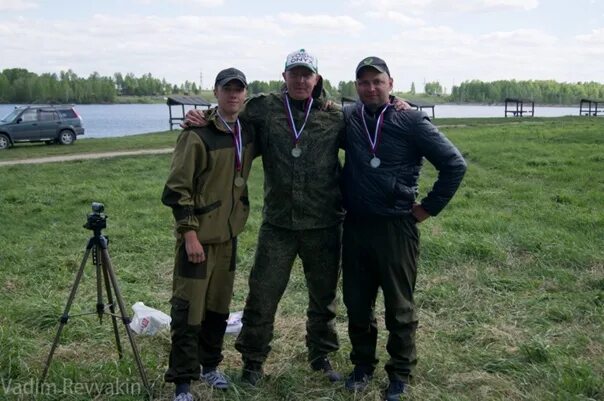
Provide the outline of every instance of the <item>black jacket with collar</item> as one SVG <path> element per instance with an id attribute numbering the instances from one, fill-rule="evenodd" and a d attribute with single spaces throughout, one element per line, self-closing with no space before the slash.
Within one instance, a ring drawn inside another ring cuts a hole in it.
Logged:
<path id="1" fill-rule="evenodd" d="M 385 112 L 381 138 L 378 139 L 376 155 L 381 161 L 379 168 L 371 168 L 370 161 L 373 157 L 369 140 L 361 116 L 361 103 L 344 107 L 346 129 L 345 143 L 346 155 L 342 178 L 342 185 L 345 208 L 349 214 L 361 215 L 397 216 L 410 213 L 411 208 L 418 194 L 418 180 L 424 157 L 438 170 L 438 177 L 431 190 L 426 197 L 421 200 L 421 204 L 430 215 L 435 216 L 446 206 L 458 188 L 466 171 L 466 164 L 458 149 L 432 124 L 425 112 L 415 111 L 395 111 L 392 106 Z M 365 121 L 373 138 L 378 114 L 374 115 L 365 110 Z"/>

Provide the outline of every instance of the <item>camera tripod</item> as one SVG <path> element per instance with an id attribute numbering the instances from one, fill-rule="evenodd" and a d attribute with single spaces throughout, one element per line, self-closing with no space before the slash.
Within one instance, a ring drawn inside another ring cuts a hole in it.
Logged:
<path id="1" fill-rule="evenodd" d="M 101 234 L 102 229 L 106 227 L 106 215 L 102 213 L 104 209 L 103 205 L 96 202 L 92 204 L 93 213 L 88 214 L 87 222 L 84 227 L 93 231 L 93 236 L 89 239 L 82 262 L 77 273 L 63 313 L 59 319 L 60 323 L 44 368 L 41 383 L 45 381 L 53 355 L 58 345 L 63 328 L 70 318 L 69 313 L 82 277 L 89 256 L 92 252 L 93 261 L 96 271 L 96 279 L 97 297 L 96 312 L 73 315 L 78 316 L 97 313 L 100 324 L 105 313 L 111 316 L 119 360 L 124 356 L 118 330 L 118 316 L 123 322 L 143 384 L 148 396 L 152 397 L 146 373 L 142 364 L 139 352 L 129 325 L 131 320 L 126 311 L 115 273 L 113 269 L 108 251 L 108 238 Z M 103 302 L 103 281 L 100 274 L 102 274 L 108 302 L 109 312 L 106 311 L 106 306 Z M 114 300 L 114 294 L 120 314 L 116 314 L 116 304 Z"/>

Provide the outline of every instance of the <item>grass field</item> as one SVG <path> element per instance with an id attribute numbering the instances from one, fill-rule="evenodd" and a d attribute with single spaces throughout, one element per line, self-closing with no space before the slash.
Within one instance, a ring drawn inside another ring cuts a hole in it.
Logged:
<path id="1" fill-rule="evenodd" d="M 420 312 L 420 326 L 417 335 L 419 364 L 408 400 L 502 400 L 567 401 L 604 400 L 604 118 L 569 117 L 546 119 L 489 119 L 435 120 L 465 155 L 470 168 L 456 198 L 441 215 L 422 224 L 422 251 L 416 296 Z M 47 164 L 0 166 L 0 399 L 30 399 L 41 372 L 90 233 L 83 228 L 92 201 L 104 202 L 108 216 L 109 250 L 128 309 L 136 300 L 168 312 L 173 258 L 172 216 L 159 200 L 170 161 L 169 154 Z M 307 369 L 304 341 L 306 290 L 298 261 L 278 313 L 273 349 L 266 366 L 267 379 L 257 390 L 238 385 L 241 363 L 230 336 L 226 339 L 224 368 L 236 385 L 227 392 L 214 392 L 199 383 L 192 388 L 200 400 L 378 400 L 387 379 L 383 369 L 386 335 L 382 318 L 379 338 L 380 366 L 368 391 L 354 395 Z M 52 365 L 47 385 L 38 392 L 38 400 L 142 400 L 139 377 L 124 335 L 125 359 L 117 360 L 108 316 L 100 326 L 94 315 L 72 318 L 66 326 Z M 164 134 L 76 142 L 75 146 L 24 146 L 0 152 L 0 160 L 39 157 L 44 153 L 88 151 L 131 149 L 171 146 L 176 135 Z M 257 161 L 250 181 L 252 212 L 246 232 L 241 236 L 238 270 L 232 310 L 242 310 L 260 220 L 262 175 L 261 163 Z M 136 337 L 156 400 L 171 400 L 172 388 L 163 383 L 169 349 L 169 333 L 151 337 Z M 94 271 L 89 263 L 71 313 L 94 312 L 96 301 Z M 346 374 L 351 369 L 344 307 L 340 301 L 338 323 L 342 349 L 332 358 L 337 368 Z M 423 194 L 434 178 L 433 168 L 427 165 L 422 176 Z M 378 316 L 384 317 L 380 299 Z"/>

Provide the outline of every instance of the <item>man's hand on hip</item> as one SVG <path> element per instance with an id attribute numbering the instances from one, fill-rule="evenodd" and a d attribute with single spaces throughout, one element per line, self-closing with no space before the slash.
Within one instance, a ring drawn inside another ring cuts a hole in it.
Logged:
<path id="1" fill-rule="evenodd" d="M 415 203 L 412 207 L 412 215 L 414 216 L 418 223 L 420 223 L 430 217 L 430 214 L 420 205 L 422 204 Z"/>

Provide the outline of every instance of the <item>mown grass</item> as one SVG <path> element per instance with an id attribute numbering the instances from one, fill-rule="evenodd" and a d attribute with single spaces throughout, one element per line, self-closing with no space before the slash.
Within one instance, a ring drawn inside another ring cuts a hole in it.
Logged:
<path id="1" fill-rule="evenodd" d="M 604 188 L 604 119 L 579 117 L 547 119 L 489 119 L 437 120 L 464 154 L 469 164 L 467 176 L 455 199 L 441 215 L 422 224 L 422 255 L 415 299 L 420 308 L 417 373 L 408 400 L 514 400 L 555 401 L 604 400 Z M 0 166 L 0 375 L 3 384 L 0 399 L 30 399 L 14 391 L 40 376 L 63 308 L 90 233 L 82 227 L 93 200 L 105 202 L 112 259 L 127 306 L 139 301 L 169 312 L 173 251 L 172 216 L 158 201 L 169 166 L 169 154 L 36 165 Z M 230 336 L 226 339 L 224 368 L 236 385 L 228 392 L 213 392 L 199 383 L 192 388 L 200 400 L 378 400 L 387 378 L 380 366 L 368 391 L 353 396 L 338 385 L 331 385 L 307 368 L 304 341 L 306 290 L 298 261 L 278 314 L 272 352 L 266 365 L 267 379 L 257 390 L 238 385 L 241 363 Z M 101 326 L 94 316 L 70 319 L 53 361 L 48 382 L 59 390 L 38 395 L 42 400 L 139 399 L 138 374 L 123 336 L 126 358 L 117 361 L 108 316 Z M 247 229 L 240 239 L 239 265 L 232 310 L 242 310 L 260 217 L 262 176 L 261 165 L 257 160 L 250 184 L 253 209 Z M 162 383 L 169 350 L 169 335 L 165 332 L 157 336 L 136 338 L 157 400 L 171 400 L 172 387 Z M 94 311 L 96 296 L 93 270 L 89 264 L 72 312 Z M 345 373 L 351 369 L 344 308 L 340 302 L 338 325 L 342 348 L 334 357 L 335 366 Z M 155 147 L 157 135 L 109 139 L 106 149 Z M 108 385 L 121 382 L 121 395 L 89 394 L 69 383 L 94 383 Z M 379 357 L 384 363 L 387 333 L 380 318 Z M 436 172 L 427 164 L 421 179 L 425 193 Z M 378 299 L 378 317 L 384 314 Z M 160 134 L 162 140 L 176 136 Z"/>

